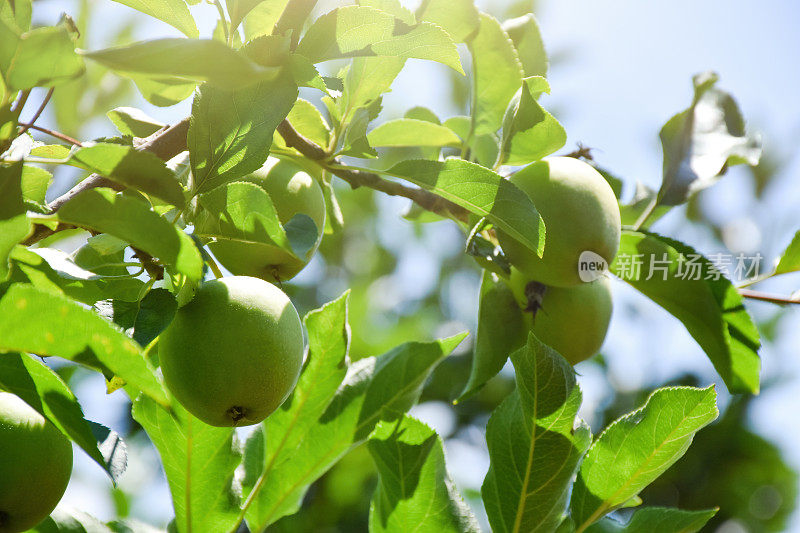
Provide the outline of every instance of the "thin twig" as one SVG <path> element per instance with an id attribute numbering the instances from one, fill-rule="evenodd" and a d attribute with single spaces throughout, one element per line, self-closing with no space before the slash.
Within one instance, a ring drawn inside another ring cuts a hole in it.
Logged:
<path id="1" fill-rule="evenodd" d="M 50 88 L 42 102 L 37 110 L 34 114 L 30 121 L 26 124 L 22 124 L 22 129 L 18 132 L 17 137 L 21 136 L 25 133 L 31 128 L 41 115 L 49 102 L 51 98 L 55 88 Z"/>
<path id="2" fill-rule="evenodd" d="M 27 131 L 28 129 L 32 129 L 49 135 L 79 147 L 83 146 L 81 142 L 60 132 L 39 126 L 32 123 L 28 123 L 26 124 L 21 124 L 23 128 L 20 134 L 21 135 Z"/>
<path id="3" fill-rule="evenodd" d="M 374 173 L 338 167 L 343 164 L 337 159 L 328 160 L 329 156 L 327 152 L 319 146 L 304 137 L 294 129 L 288 121 L 284 120 L 280 124 L 277 129 L 286 142 L 287 146 L 294 148 L 304 155 L 349 184 L 354 189 L 363 186 L 382 192 L 388 195 L 404 197 L 410 199 L 425 209 L 442 216 L 466 222 L 469 218 L 469 212 L 460 206 L 429 191 L 420 188 L 410 187 L 400 183 L 384 179 Z"/>
<path id="4" fill-rule="evenodd" d="M 800 296 L 788 297 L 777 295 L 773 295 L 748 289 L 739 289 L 740 295 L 746 298 L 762 301 L 783 305 L 790 304 L 800 304 Z"/>
<path id="5" fill-rule="evenodd" d="M 17 100 L 14 104 L 11 110 L 11 113 L 17 116 L 16 114 L 21 112 L 26 103 L 31 92 L 31 90 L 26 90 L 22 92 Z"/>

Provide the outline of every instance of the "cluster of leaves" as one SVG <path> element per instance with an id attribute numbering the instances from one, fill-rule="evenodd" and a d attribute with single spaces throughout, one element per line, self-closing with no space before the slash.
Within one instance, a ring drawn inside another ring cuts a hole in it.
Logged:
<path id="1" fill-rule="evenodd" d="M 430 530 L 473 531 L 479 527 L 446 472 L 442 442 L 433 430 L 407 414 L 434 368 L 461 342 L 463 335 L 427 343 L 407 342 L 379 356 L 351 361 L 346 294 L 305 317 L 310 345 L 301 379 L 290 399 L 242 444 L 233 430 L 206 426 L 173 401 L 158 376 L 154 346 L 179 305 L 216 265 L 203 246 L 209 239 L 231 238 L 275 245 L 299 257 L 316 238 L 302 219 L 280 223 L 268 194 L 241 179 L 262 166 L 270 155 L 299 164 L 324 186 L 331 234 L 345 222 L 331 180 L 333 176 L 395 194 L 409 194 L 394 179 L 410 182 L 449 207 L 407 214 L 420 220 L 450 218 L 468 234 L 466 249 L 484 268 L 474 363 L 462 399 L 477 391 L 511 359 L 516 371 L 516 389 L 493 412 L 485 434 L 492 463 L 481 492 L 490 524 L 495 531 L 694 531 L 715 513 L 643 506 L 624 524 L 606 515 L 641 504 L 637 495 L 685 453 L 695 433 L 717 417 L 714 389 L 675 387 L 654 391 L 641 408 L 620 418 L 595 438 L 576 415 L 582 399 L 572 366 L 523 330 L 520 312 L 501 278 L 508 272 L 490 228 L 498 227 L 541 255 L 546 229 L 531 200 L 502 176 L 508 169 L 546 157 L 564 146 L 566 131 L 537 101 L 548 91 L 547 60 L 535 18 L 528 15 L 502 23 L 465 0 L 426 0 L 414 14 L 394 0 L 363 0 L 308 20 L 316 2 L 304 0 L 228 0 L 212 39 L 202 39 L 184 0 L 119 1 L 178 28 L 187 38 L 159 39 L 91 52 L 75 51 L 82 37 L 69 17 L 55 26 L 31 29 L 31 2 L 17 0 L 0 6 L 0 317 L 0 386 L 21 396 L 82 448 L 116 480 L 126 465 L 125 449 L 116 433 L 86 420 L 75 396 L 57 374 L 28 354 L 61 357 L 103 373 L 110 392 L 122 388 L 134 401 L 132 414 L 159 451 L 172 493 L 177 531 L 234 531 L 244 519 L 252 530 L 261 530 L 298 510 L 309 487 L 350 451 L 364 442 L 380 475 L 370 509 L 369 528 L 378 531 Z M 668 209 L 719 178 L 730 164 L 758 162 L 758 140 L 746 135 L 736 103 L 707 75 L 696 78 L 693 105 L 669 121 L 662 131 L 664 182 L 658 193 L 641 187 L 631 203 L 620 202 L 624 226 L 621 251 L 676 265 L 692 248 L 644 229 Z M 667 279 L 626 280 L 685 324 L 732 392 L 758 392 L 759 338 L 736 288 L 726 279 L 686 281 L 671 270 Z M 147 101 L 162 107 L 193 97 L 191 120 L 169 127 L 133 108 L 116 108 L 107 114 L 120 136 L 68 145 L 34 142 L 20 116 L 33 87 L 51 88 L 45 100 L 84 77 L 85 57 L 133 81 Z M 465 43 L 470 55 L 470 114 L 442 119 L 423 107 L 369 129 L 381 110 L 381 100 L 409 58 L 430 60 L 463 74 L 457 43 Z M 70 165 L 91 175 L 72 192 L 49 204 L 45 196 L 53 178 L 45 165 Z M 54 515 L 42 530 L 67 529 L 75 520 L 87 528 L 132 529 L 133 525 L 95 523 L 91 517 Z M 800 270 L 800 236 L 780 259 L 775 274 Z M 68 235 L 92 235 L 73 255 L 48 246 Z M 297 95 L 302 87 L 319 90 L 326 113 Z M 334 76 L 323 76 L 315 65 L 330 60 L 348 61 Z M 351 159 L 374 160 L 369 168 L 347 165 Z M 617 179 L 604 172 L 617 192 Z"/>

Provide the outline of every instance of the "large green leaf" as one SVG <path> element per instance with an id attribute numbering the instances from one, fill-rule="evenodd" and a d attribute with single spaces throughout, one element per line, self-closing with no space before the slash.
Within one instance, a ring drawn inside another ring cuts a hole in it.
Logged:
<path id="1" fill-rule="evenodd" d="M 480 23 L 479 14 L 473 0 L 423 0 L 416 12 L 417 20 L 421 22 L 429 22 L 440 26 L 451 35 L 456 42 L 465 42 L 479 27 Z"/>
<path id="2" fill-rule="evenodd" d="M 196 88 L 197 82 L 193 81 L 187 81 L 180 78 L 160 76 L 151 76 L 139 74 L 129 75 L 127 76 L 133 80 L 142 96 L 150 103 L 156 106 L 163 107 L 171 106 L 185 100 L 191 96 Z"/>
<path id="3" fill-rule="evenodd" d="M 297 52 L 315 63 L 345 57 L 384 56 L 425 59 L 440 62 L 463 74 L 463 71 L 454 41 L 441 27 L 425 22 L 412 26 L 408 26 L 390 14 L 374 8 L 362 6 L 345 6 L 333 10 L 319 17 L 308 30 L 297 48 Z"/>
<path id="4" fill-rule="evenodd" d="M 100 425 L 88 422 L 77 399 L 60 377 L 47 366 L 28 355 L 9 353 L 0 356 L 0 387 L 15 394 L 48 419 L 63 433 L 78 445 L 116 481 L 124 471 L 127 465 L 126 447 L 117 434 Z M 98 428 L 102 433 L 96 435 Z M 103 438 L 98 443 L 98 437 Z"/>
<path id="5" fill-rule="evenodd" d="M 95 309 L 103 316 L 125 329 L 126 333 L 142 346 L 146 346 L 158 336 L 170 323 L 178 307 L 176 298 L 168 290 L 160 288 L 150 290 L 144 298 L 131 302 L 120 300 L 104 300 L 95 304 Z"/>
<path id="6" fill-rule="evenodd" d="M 457 158 L 449 158 L 443 161 L 412 160 L 399 163 L 387 171 L 388 174 L 400 177 L 431 191 L 481 217 L 485 217 L 492 223 L 541 256 L 544 244 L 545 228 L 542 220 L 532 201 L 509 181 L 485 167 Z"/>
<path id="7" fill-rule="evenodd" d="M 58 212 L 58 217 L 61 221 L 115 236 L 159 259 L 166 265 L 194 280 L 199 280 L 202 275 L 202 258 L 197 247 L 191 238 L 174 225 L 153 211 L 145 202 L 118 194 L 109 189 L 100 188 L 83 191 L 61 207 Z"/>
<path id="8" fill-rule="evenodd" d="M 431 343 L 406 343 L 381 356 L 362 359 L 349 366 L 346 376 L 327 409 L 313 424 L 290 456 L 274 467 L 270 475 L 266 476 L 259 494 L 254 498 L 247 514 L 248 524 L 252 530 L 261 530 L 278 519 L 297 510 L 310 484 L 319 478 L 353 447 L 364 442 L 379 421 L 397 419 L 417 401 L 424 383 L 437 364 L 464 339 L 464 334 Z"/>
<path id="9" fill-rule="evenodd" d="M 132 416 L 143 427 L 158 450 L 170 489 L 176 518 L 174 523 L 178 532 L 208 533 L 229 531 L 238 522 L 238 498 L 232 486 L 234 472 L 240 461 L 240 455 L 234 440 L 234 428 L 222 428 L 209 426 L 191 415 L 177 402 L 173 402 L 173 413 L 169 413 L 147 398 L 140 395 L 133 404 Z"/>
<path id="10" fill-rule="evenodd" d="M 407 415 L 395 421 L 380 422 L 366 444 L 378 470 L 378 485 L 375 490 L 370 509 L 369 532 L 434 531 L 445 533 L 478 533 L 480 529 L 476 519 L 457 491 L 447 472 L 442 441 L 432 429 L 423 423 Z"/>
<path id="11" fill-rule="evenodd" d="M 508 285 L 486 269 L 482 276 L 478 317 L 478 323 L 473 354 L 473 360 L 469 379 L 458 399 L 460 401 L 472 395 L 503 368 L 510 355 L 525 344 L 527 336 L 527 328 L 525 324 L 522 311 Z"/>
<path id="12" fill-rule="evenodd" d="M 45 356 L 56 356 L 82 363 L 107 373 L 112 373 L 163 405 L 170 405 L 166 394 L 152 367 L 144 357 L 138 344 L 129 338 L 118 328 L 91 311 L 61 295 L 46 292 L 29 285 L 15 284 L 5 294 L 0 301 L 0 352 L 25 352 Z"/>
<path id="13" fill-rule="evenodd" d="M 198 30 L 186 3 L 184 0 L 113 0 L 144 13 L 162 21 L 174 27 L 190 38 L 197 38 L 199 34 Z"/>
<path id="14" fill-rule="evenodd" d="M 641 408 L 622 417 L 607 427 L 586 453 L 573 489 L 571 504 L 571 515 L 579 533 L 588 527 L 609 512 L 625 504 L 676 462 L 687 450 L 696 432 L 718 417 L 716 394 L 712 386 L 704 389 L 688 387 L 670 387 L 656 390 Z"/>
<path id="15" fill-rule="evenodd" d="M 23 162 L 17 162 L 9 166 L 0 165 L 0 281 L 6 280 L 9 272 L 9 264 L 8 257 L 15 245 L 27 237 L 31 230 L 31 224 L 27 217 L 22 188 Z"/>
<path id="16" fill-rule="evenodd" d="M 193 192 L 198 193 L 206 192 L 222 184 L 243 176 L 260 168 L 267 159 L 275 128 L 289 113 L 297 97 L 297 88 L 288 76 L 281 76 L 273 80 L 234 90 L 224 90 L 205 84 L 196 95 L 192 110 L 192 117 L 187 139 L 190 153 L 194 181 Z"/>
<path id="17" fill-rule="evenodd" d="M 459 146 L 461 142 L 459 137 L 449 128 L 429 121 L 409 118 L 402 118 L 383 122 L 366 135 L 371 147 L 400 147 L 429 146 L 435 147 L 454 146 Z"/>
<path id="18" fill-rule="evenodd" d="M 537 76 L 546 76 L 548 68 L 548 59 L 537 21 L 533 14 L 529 13 L 520 17 L 503 22 L 503 28 L 511 39 L 516 49 L 526 77 Z"/>
<path id="19" fill-rule="evenodd" d="M 564 146 L 567 138 L 566 132 L 559 122 L 537 102 L 535 95 L 545 92 L 549 92 L 549 85 L 545 79 L 540 77 L 532 77 L 524 80 L 520 89 L 512 100 L 504 118 L 503 127 L 502 162 L 509 165 L 524 165 L 538 160 L 554 152 Z"/>
<path id="20" fill-rule="evenodd" d="M 295 130 L 306 138 L 323 148 L 327 148 L 330 141 L 331 132 L 329 126 L 316 106 L 306 100 L 298 98 L 288 115 L 287 118 Z"/>
<path id="21" fill-rule="evenodd" d="M 168 38 L 141 42 L 125 46 L 83 53 L 88 57 L 111 69 L 130 74 L 141 74 L 181 78 L 194 81 L 207 81 L 224 89 L 234 89 L 257 83 L 262 80 L 274 78 L 280 70 L 276 67 L 263 67 L 255 63 L 239 52 L 235 51 L 218 41 L 209 39 L 193 39 Z"/>
<path id="22" fill-rule="evenodd" d="M 486 14 L 480 14 L 480 32 L 468 43 L 472 58 L 473 91 L 471 107 L 472 125 L 472 134 L 477 135 L 495 132 L 501 127 L 506 110 L 512 98 L 522 85 L 523 73 L 517 53 L 509 37 L 503 30 L 496 19 Z"/>
<path id="23" fill-rule="evenodd" d="M 82 58 L 75 53 L 75 44 L 72 34 L 66 25 L 37 28 L 17 36 L 0 21 L 0 63 L 0 69 L 7 86 L 12 90 L 23 90 L 39 86 L 48 87 L 67 81 L 83 73 L 84 67 Z"/>
<path id="24" fill-rule="evenodd" d="M 167 168 L 165 162 L 153 153 L 137 150 L 133 147 L 114 143 L 95 143 L 81 148 L 71 153 L 69 164 L 94 172 L 126 186 L 149 194 L 180 207 L 185 203 L 182 189 L 173 172 Z"/>
<path id="25" fill-rule="evenodd" d="M 247 442 L 245 458 L 245 477 L 243 483 L 244 493 L 258 492 L 277 466 L 292 456 L 308 432 L 327 409 L 347 373 L 350 342 L 350 330 L 347 318 L 349 291 L 337 299 L 306 315 L 304 322 L 309 338 L 309 348 L 303 370 L 296 386 L 288 400 L 265 421 L 259 431 L 255 432 Z M 265 434 L 280 437 L 266 439 Z"/>
<path id="26" fill-rule="evenodd" d="M 491 464 L 482 488 L 482 494 L 489 520 L 494 532 L 553 532 L 559 523 L 566 508 L 573 475 L 581 458 L 591 442 L 591 432 L 585 424 L 575 424 L 582 397 L 576 381 L 574 369 L 563 357 L 530 334 L 526 345 L 511 356 L 515 368 L 517 388 L 494 412 L 488 423 L 486 436 Z"/>
<path id="27" fill-rule="evenodd" d="M 705 352 L 730 391 L 734 393 L 756 393 L 759 389 L 760 360 L 758 354 L 760 344 L 759 335 L 736 288 L 709 261 L 687 245 L 655 234 L 630 231 L 623 231 L 619 251 L 610 268 L 612 272 L 679 319 Z"/>
<path id="28" fill-rule="evenodd" d="M 690 511 L 664 507 L 643 507 L 635 511 L 629 521 L 625 525 L 610 518 L 605 518 L 589 527 L 585 532 L 589 533 L 694 533 L 700 530 L 716 513 L 717 509 Z"/>
<path id="29" fill-rule="evenodd" d="M 800 270 L 800 230 L 794 236 L 790 243 L 781 255 L 781 256 L 775 270 L 776 274 L 780 274 L 794 272 Z"/>
<path id="30" fill-rule="evenodd" d="M 689 108 L 671 118 L 664 126 L 660 133 L 663 152 L 663 180 L 659 196 L 660 204 L 675 205 L 685 202 L 691 194 L 714 184 L 725 172 L 729 166 L 740 164 L 757 165 L 761 154 L 761 141 L 759 135 L 746 135 L 743 118 L 737 104 L 730 94 L 714 87 L 719 77 L 714 73 L 707 72 L 694 77 L 694 100 Z"/>
<path id="31" fill-rule="evenodd" d="M 400 0 L 357 0 L 358 5 L 362 6 L 375 8 L 390 14 L 407 25 L 413 25 L 417 22 L 413 13 L 403 6 Z"/>

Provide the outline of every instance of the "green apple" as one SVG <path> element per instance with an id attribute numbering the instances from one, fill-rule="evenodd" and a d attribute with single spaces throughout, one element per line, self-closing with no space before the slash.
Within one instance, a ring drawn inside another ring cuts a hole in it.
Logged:
<path id="1" fill-rule="evenodd" d="M 311 218 L 317 229 L 317 240 L 302 257 L 297 257 L 277 246 L 269 244 L 247 243 L 222 238 L 209 243 L 209 248 L 222 265 L 235 275 L 243 275 L 256 277 L 270 281 L 284 281 L 292 278 L 303 269 L 313 256 L 321 241 L 324 230 L 326 212 L 324 196 L 320 185 L 308 174 L 292 163 L 271 158 L 266 165 L 257 171 L 241 179 L 259 185 L 268 193 L 277 213 L 279 221 L 285 225 L 296 215 L 303 214 Z"/>
<path id="2" fill-rule="evenodd" d="M 544 251 L 541 259 L 533 251 L 501 231 L 497 231 L 498 240 L 509 262 L 529 277 L 549 286 L 568 287 L 582 283 L 579 273 L 579 258 L 583 252 L 593 252 L 610 264 L 619 249 L 621 229 L 620 213 L 616 198 L 611 188 L 601 174 L 588 164 L 572 157 L 553 157 L 528 165 L 510 177 L 510 181 L 530 197 L 540 214 L 546 226 Z"/>
<path id="3" fill-rule="evenodd" d="M 568 361 L 574 365 L 596 354 L 600 349 L 607 334 L 613 307 L 610 281 L 604 275 L 594 281 L 571 287 L 548 287 L 534 281 L 512 267 L 510 285 L 517 301 L 525 311 L 525 319 L 528 326 L 538 339 L 560 353 Z"/>
<path id="4" fill-rule="evenodd" d="M 241 426 L 260 423 L 283 402 L 295 386 L 302 366 L 304 346 L 302 328 L 298 313 L 287 296 L 275 286 L 261 279 L 243 276 L 232 276 L 204 283 L 199 287 L 192 300 L 178 310 L 173 320 L 159 338 L 158 346 L 161 368 L 165 382 L 176 399 L 194 416 L 213 426 Z"/>
<path id="5" fill-rule="evenodd" d="M 72 471 L 72 447 L 70 441 L 47 419 L 14 394 L 0 391 L 0 533 L 5 533 L 26 531 L 46 518 L 56 506 L 66 490 Z"/>

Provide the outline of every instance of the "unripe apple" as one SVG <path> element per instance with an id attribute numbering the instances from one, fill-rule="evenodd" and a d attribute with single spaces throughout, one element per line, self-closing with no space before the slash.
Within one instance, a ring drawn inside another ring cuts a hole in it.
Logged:
<path id="1" fill-rule="evenodd" d="M 317 229 L 317 240 L 302 257 L 297 257 L 274 245 L 268 244 L 247 243 L 223 239 L 209 243 L 209 248 L 222 265 L 235 275 L 243 275 L 256 277 L 270 281 L 284 281 L 292 278 L 303 269 L 313 256 L 321 241 L 324 230 L 326 212 L 324 196 L 320 185 L 308 174 L 292 163 L 271 158 L 265 166 L 242 179 L 259 185 L 268 193 L 277 213 L 279 221 L 285 225 L 297 214 L 304 214 L 311 218 Z"/>
<path id="2" fill-rule="evenodd" d="M 17 396 L 8 392 L 0 392 L 0 533 L 21 532 L 29 529 L 45 519 L 57 505 L 66 490 L 72 471 L 72 447 L 69 440 L 42 415 Z"/>
<path id="3" fill-rule="evenodd" d="M 510 177 L 510 181 L 530 197 L 540 214 L 546 226 L 544 252 L 540 259 L 534 252 L 502 231 L 497 231 L 498 240 L 509 262 L 529 277 L 549 286 L 566 287 L 575 286 L 581 283 L 578 264 L 580 255 L 586 251 L 594 252 L 610 264 L 619 249 L 621 229 L 620 213 L 616 198 L 611 188 L 601 174 L 588 164 L 572 157 L 553 157 L 528 165 Z"/>
<path id="4" fill-rule="evenodd" d="M 612 312 L 611 282 L 604 275 L 594 281 L 571 287 L 548 287 L 532 280 L 512 267 L 510 285 L 517 301 L 525 311 L 525 322 L 538 339 L 558 352 L 568 361 L 574 365 L 596 354 L 600 350 L 607 333 Z"/>
<path id="5" fill-rule="evenodd" d="M 159 338 L 158 351 L 164 380 L 176 399 L 194 416 L 213 426 L 241 426 L 260 423 L 283 402 L 295 386 L 303 361 L 303 333 L 298 313 L 287 296 L 275 286 L 263 280 L 251 277 L 234 276 L 204 283 L 199 287 L 192 300 L 178 310 L 173 320 Z"/>

